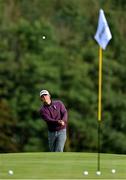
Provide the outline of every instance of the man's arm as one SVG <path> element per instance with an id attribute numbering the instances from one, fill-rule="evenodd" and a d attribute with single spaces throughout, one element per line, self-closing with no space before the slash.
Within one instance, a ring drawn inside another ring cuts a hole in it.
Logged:
<path id="1" fill-rule="evenodd" d="M 44 112 L 40 110 L 40 114 L 42 118 L 43 119 L 48 123 L 55 124 L 59 124 L 63 125 L 63 122 L 62 124 L 61 120 L 56 120 L 51 118 L 48 114 L 49 113 Z"/>
<path id="2" fill-rule="evenodd" d="M 61 111 L 62 119 L 61 120 L 65 122 L 66 123 L 67 123 L 68 115 L 67 111 L 63 103 L 61 101 Z"/>
<path id="3" fill-rule="evenodd" d="M 40 110 L 40 115 L 42 119 L 49 123 L 56 124 L 57 124 L 57 121 L 56 120 L 51 118 L 48 114 L 47 112 Z"/>

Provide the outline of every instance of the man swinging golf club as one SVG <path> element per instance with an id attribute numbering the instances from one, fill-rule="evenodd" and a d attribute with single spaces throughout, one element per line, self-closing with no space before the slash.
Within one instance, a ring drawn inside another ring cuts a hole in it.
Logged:
<path id="1" fill-rule="evenodd" d="M 42 119 L 47 123 L 48 129 L 48 138 L 49 148 L 51 152 L 63 152 L 64 147 L 66 139 L 66 135 L 67 119 L 68 118 L 67 111 L 62 101 L 58 100 L 52 100 L 50 94 L 47 90 L 42 90 L 40 93 L 40 98 L 43 103 L 43 104 L 40 109 L 40 114 Z"/>

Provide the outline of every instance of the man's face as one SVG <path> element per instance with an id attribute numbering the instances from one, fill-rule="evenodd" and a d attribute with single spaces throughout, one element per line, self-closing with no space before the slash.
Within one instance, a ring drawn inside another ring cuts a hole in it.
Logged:
<path id="1" fill-rule="evenodd" d="M 49 104 L 51 104 L 49 103 L 51 102 L 50 95 L 45 94 L 41 96 L 41 99 L 44 103 Z"/>

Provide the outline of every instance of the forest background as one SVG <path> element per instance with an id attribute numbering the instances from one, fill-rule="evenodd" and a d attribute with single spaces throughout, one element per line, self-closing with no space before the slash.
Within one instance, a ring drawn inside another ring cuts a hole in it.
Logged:
<path id="1" fill-rule="evenodd" d="M 68 110 L 69 114 L 67 136 L 67 142 L 65 147 L 65 151 L 73 152 L 97 152 L 97 137 L 98 85 L 98 51 L 99 47 L 94 38 L 97 27 L 99 11 L 101 7 L 104 11 L 113 37 L 103 54 L 103 72 L 102 105 L 102 120 L 101 143 L 101 152 L 112 153 L 126 154 L 126 37 L 126 1 L 124 0 L 89 0 L 0 0 L 0 153 L 11 152 L 23 152 L 48 151 L 47 134 L 47 129 L 46 125 L 39 115 L 39 111 L 41 104 L 39 93 L 42 89 L 49 89 L 53 99 L 59 99 L 63 101 Z"/>

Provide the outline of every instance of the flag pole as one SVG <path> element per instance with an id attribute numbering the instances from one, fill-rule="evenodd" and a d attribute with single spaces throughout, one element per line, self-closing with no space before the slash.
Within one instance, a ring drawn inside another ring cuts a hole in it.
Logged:
<path id="1" fill-rule="evenodd" d="M 99 82 L 98 97 L 98 159 L 97 163 L 98 162 L 97 166 L 97 170 L 100 171 L 100 149 L 101 151 L 100 146 L 101 132 L 101 121 L 102 107 L 102 49 L 99 45 Z"/>
<path id="2" fill-rule="evenodd" d="M 101 132 L 101 123 L 102 122 L 98 121 L 98 155 L 97 159 L 98 157 L 97 164 L 97 171 L 100 171 L 100 166 L 101 168 L 100 163 L 100 157 L 101 153 L 100 155 L 101 148 L 100 146 Z"/>
<path id="3" fill-rule="evenodd" d="M 97 161 L 98 165 L 98 171 L 100 171 L 100 154 L 101 148 L 100 150 L 101 128 L 101 124 L 102 120 L 101 122 L 102 115 L 101 117 L 102 111 L 102 49 L 105 50 L 109 42 L 112 38 L 112 36 L 106 19 L 103 9 L 101 9 L 100 8 L 99 13 L 98 25 L 96 33 L 94 37 L 97 42 L 98 42 L 99 46 L 99 77 L 98 84 L 99 82 L 98 86 L 99 84 L 98 91 L 98 163 Z"/>
<path id="4" fill-rule="evenodd" d="M 102 97 L 102 49 L 103 48 L 99 47 L 99 91 L 98 95 L 99 93 L 98 98 L 98 121 L 101 121 L 101 113 L 102 105 L 101 101 Z"/>

